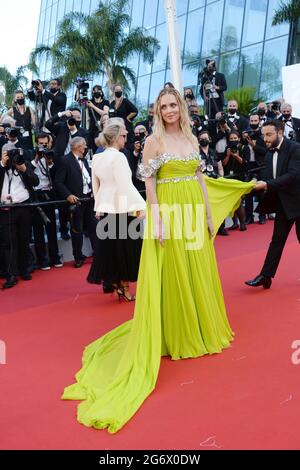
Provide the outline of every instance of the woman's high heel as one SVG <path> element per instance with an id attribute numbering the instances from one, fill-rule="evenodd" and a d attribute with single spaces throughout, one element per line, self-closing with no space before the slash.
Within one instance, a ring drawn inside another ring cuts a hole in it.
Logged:
<path id="1" fill-rule="evenodd" d="M 130 302 L 132 302 L 136 300 L 136 298 L 135 296 L 131 296 L 128 290 L 126 290 L 126 287 L 122 286 L 116 292 L 119 298 L 119 302 L 121 303 L 121 301 Z"/>

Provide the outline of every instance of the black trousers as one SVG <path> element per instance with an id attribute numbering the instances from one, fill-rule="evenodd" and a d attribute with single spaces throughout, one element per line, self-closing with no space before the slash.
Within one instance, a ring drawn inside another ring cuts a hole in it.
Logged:
<path id="1" fill-rule="evenodd" d="M 32 222 L 33 228 L 35 248 L 38 264 L 41 265 L 50 261 L 50 264 L 55 264 L 59 259 L 57 236 L 56 217 L 55 210 L 55 206 L 51 205 L 52 206 L 43 206 L 42 208 L 44 212 L 50 221 L 51 222 L 45 225 L 44 224 L 41 217 L 37 209 L 33 210 Z M 54 196 L 51 192 L 45 191 L 47 192 L 38 192 L 37 197 L 40 202 L 46 202 L 45 194 L 47 194 L 50 200 L 55 200 Z M 49 261 L 48 259 L 45 238 L 45 229 L 47 234 L 48 243 Z"/>
<path id="2" fill-rule="evenodd" d="M 299 242 L 300 242 L 300 218 L 288 220 L 282 208 L 277 212 L 275 220 L 272 240 L 265 260 L 264 265 L 262 269 L 261 274 L 265 276 L 274 278 L 279 265 L 283 250 L 289 234 L 294 224 L 296 227 L 296 231 Z"/>
<path id="3" fill-rule="evenodd" d="M 83 240 L 83 233 L 87 232 L 89 236 L 93 250 L 95 251 L 96 243 L 96 227 L 98 222 L 95 217 L 94 210 L 94 200 L 89 200 L 91 201 L 85 202 L 78 206 L 76 208 L 72 213 L 71 218 L 71 233 L 73 252 L 74 259 L 79 262 L 83 256 L 82 252 Z"/>
<path id="4" fill-rule="evenodd" d="M 0 242 L 4 263 L 4 269 L 7 277 L 13 275 L 15 276 L 19 274 L 22 275 L 27 274 L 28 270 L 28 257 L 30 241 L 31 219 L 31 208 L 21 207 L 19 208 L 4 210 L 0 210 Z"/>

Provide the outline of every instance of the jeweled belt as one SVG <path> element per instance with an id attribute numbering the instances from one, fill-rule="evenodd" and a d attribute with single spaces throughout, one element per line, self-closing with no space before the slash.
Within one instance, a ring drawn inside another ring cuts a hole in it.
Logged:
<path id="1" fill-rule="evenodd" d="M 197 180 L 198 178 L 197 176 L 193 175 L 194 176 L 189 176 L 172 178 L 168 178 L 157 180 L 157 184 L 160 185 L 160 184 L 173 183 L 178 183 L 184 181 L 188 181 Z"/>

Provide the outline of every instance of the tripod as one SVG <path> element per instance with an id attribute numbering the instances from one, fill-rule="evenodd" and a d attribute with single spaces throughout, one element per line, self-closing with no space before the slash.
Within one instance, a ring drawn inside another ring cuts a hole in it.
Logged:
<path id="1" fill-rule="evenodd" d="M 207 115 L 209 119 L 214 119 L 216 114 L 221 111 L 220 110 L 218 104 L 217 105 L 216 99 L 213 95 L 215 91 L 212 91 L 213 85 L 210 79 L 208 78 L 206 82 L 203 85 L 203 92 L 205 108 L 206 115 Z M 213 113 L 212 107 L 212 103 L 213 103 L 215 112 Z"/>

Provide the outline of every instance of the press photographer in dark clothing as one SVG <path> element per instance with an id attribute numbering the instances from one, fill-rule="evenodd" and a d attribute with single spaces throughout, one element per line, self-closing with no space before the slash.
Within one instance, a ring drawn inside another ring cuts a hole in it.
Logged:
<path id="1" fill-rule="evenodd" d="M 100 123 L 101 119 L 105 114 L 109 115 L 109 109 L 110 105 L 108 100 L 105 99 L 104 93 L 100 85 L 94 85 L 92 92 L 92 99 L 86 103 L 89 109 L 89 130 L 91 138 L 93 153 L 95 153 L 97 149 L 95 142 L 95 140 L 98 136 L 100 132 Z"/>
<path id="2" fill-rule="evenodd" d="M 146 137 L 142 135 L 136 135 L 134 138 L 133 148 L 131 151 L 125 150 L 122 152 L 126 155 L 132 174 L 132 180 L 134 185 L 144 199 L 146 200 L 146 189 L 144 181 L 138 178 L 138 165 L 142 162 L 143 154 L 143 150 L 145 142 Z"/>
<path id="3" fill-rule="evenodd" d="M 37 111 L 38 115 L 39 125 L 40 131 L 42 129 L 46 122 L 50 119 L 55 115 L 66 110 L 67 98 L 66 94 L 62 91 L 61 86 L 62 84 L 60 79 L 56 78 L 51 80 L 49 84 L 49 91 L 45 89 L 43 83 L 39 80 L 34 80 L 31 87 L 28 91 L 28 96 L 30 100 L 36 104 Z M 43 129 L 45 131 L 48 129 Z"/>
<path id="4" fill-rule="evenodd" d="M 22 128 L 22 136 L 20 133 L 20 139 L 23 148 L 28 150 L 33 149 L 33 140 L 32 131 L 36 125 L 36 118 L 35 114 L 32 109 L 25 104 L 25 96 L 22 90 L 18 90 L 14 92 L 13 105 L 2 118 L 4 121 L 6 116 L 8 116 L 14 119 L 16 127 Z"/>
<path id="5" fill-rule="evenodd" d="M 133 120 L 138 114 L 138 110 L 133 103 L 131 103 L 128 99 L 124 97 L 123 87 L 117 83 L 114 88 L 115 99 L 111 102 L 110 107 L 110 117 L 116 117 L 123 118 L 128 134 L 126 148 L 129 149 L 133 142 L 134 137 L 133 124 Z"/>
<path id="6" fill-rule="evenodd" d="M 41 208 L 48 219 L 48 222 L 43 219 L 38 209 L 33 209 L 33 215 L 32 219 L 35 249 L 37 258 L 38 267 L 44 271 L 48 271 L 52 267 L 61 268 L 63 265 L 61 261 L 58 249 L 55 205 L 46 205 Z M 56 201 L 57 197 L 53 188 L 53 183 L 57 166 L 54 152 L 51 148 L 51 139 L 49 134 L 41 133 L 36 138 L 36 148 L 34 154 L 34 158 L 31 163 L 33 171 L 38 177 L 40 182 L 34 191 L 34 202 L 47 202 Z M 45 230 L 47 234 L 49 258 L 48 256 L 45 239 Z"/>
<path id="7" fill-rule="evenodd" d="M 296 118 L 292 116 L 292 106 L 287 103 L 283 103 L 281 106 L 281 111 L 282 113 L 278 120 L 284 123 L 284 136 L 290 140 L 294 140 L 295 141 L 300 142 L 300 119 Z"/>
<path id="8" fill-rule="evenodd" d="M 31 218 L 31 210 L 27 207 L 23 207 L 13 208 L 13 204 L 20 204 L 30 202 L 30 196 L 34 186 L 39 185 L 39 179 L 30 168 L 30 164 L 25 162 L 21 149 L 13 148 L 2 152 L 2 157 L 0 165 L 0 202 L 6 206 L 0 209 L 0 236 L 1 250 L 3 255 L 6 280 L 3 286 L 4 289 L 12 288 L 18 283 L 17 276 L 21 276 L 23 280 L 30 281 L 32 278 L 28 271 L 28 267 L 29 261 L 28 257 L 30 240 Z"/>
<path id="9" fill-rule="evenodd" d="M 250 155 L 250 151 L 248 147 L 241 144 L 241 137 L 237 131 L 230 131 L 228 138 L 228 144 L 223 161 L 223 164 L 225 177 L 233 178 L 242 181 L 246 181 L 247 177 L 247 166 L 249 161 Z M 242 201 L 241 202 L 240 207 L 236 212 L 234 217 L 234 221 L 233 225 L 228 230 L 233 230 L 239 228 L 238 222 L 239 220 L 240 226 L 240 231 L 245 231 L 246 229 L 245 221 L 246 217 L 245 212 Z"/>
<path id="10" fill-rule="evenodd" d="M 248 179 L 256 178 L 257 180 L 261 180 L 262 173 L 265 163 L 265 157 L 267 152 L 267 148 L 263 138 L 260 126 L 260 119 L 257 113 L 250 116 L 249 128 L 245 130 L 242 135 L 243 137 L 243 143 L 248 145 L 250 152 L 250 158 L 248 163 L 249 177 Z M 254 214 L 253 216 L 254 209 L 253 194 L 248 194 L 245 199 L 246 219 L 246 225 L 254 223 Z M 260 214 L 258 223 L 262 225 L 266 223 L 266 217 L 267 216 Z M 256 197 L 260 200 L 261 198 L 261 194 L 257 193 Z"/>
<path id="11" fill-rule="evenodd" d="M 86 141 L 89 148 L 91 144 L 90 139 L 90 134 L 85 128 L 81 127 L 81 113 L 79 109 L 75 108 L 70 108 L 69 110 L 59 113 L 52 118 L 46 122 L 46 126 L 49 131 L 56 136 L 56 141 L 54 150 L 57 156 L 60 157 L 64 155 L 68 155 L 70 153 L 72 140 L 76 137 L 83 137 Z"/>
<path id="12" fill-rule="evenodd" d="M 224 103 L 224 93 L 227 89 L 227 83 L 224 74 L 217 72 L 216 65 L 216 61 L 208 59 L 206 61 L 206 67 L 200 73 L 198 77 L 198 83 L 200 86 L 200 94 L 204 101 L 207 116 L 212 119 L 214 118 L 217 112 L 223 111 Z"/>

